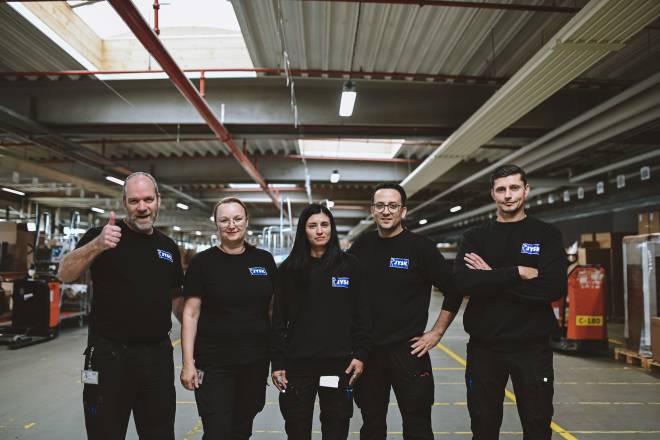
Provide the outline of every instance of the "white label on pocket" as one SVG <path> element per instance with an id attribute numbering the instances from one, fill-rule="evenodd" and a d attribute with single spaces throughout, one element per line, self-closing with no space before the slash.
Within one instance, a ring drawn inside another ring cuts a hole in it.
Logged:
<path id="1" fill-rule="evenodd" d="M 324 387 L 334 388 L 338 388 L 339 386 L 339 376 L 321 376 L 319 382 L 319 386 Z"/>
<path id="2" fill-rule="evenodd" d="M 99 381 L 99 374 L 97 371 L 89 370 L 82 370 L 81 379 L 82 383 L 85 384 L 91 384 L 98 385 Z"/>

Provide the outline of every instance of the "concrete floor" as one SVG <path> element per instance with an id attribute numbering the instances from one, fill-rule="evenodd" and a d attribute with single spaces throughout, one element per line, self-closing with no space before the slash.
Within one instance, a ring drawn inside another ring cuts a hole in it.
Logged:
<path id="1" fill-rule="evenodd" d="M 654 376 L 636 367 L 614 361 L 611 356 L 580 357 L 555 354 L 556 385 L 555 390 L 555 411 L 553 439 L 660 439 L 660 376 Z M 74 328 L 64 330 L 58 338 L 50 342 L 13 351 L 0 347 L 0 439 L 76 440 L 85 438 L 81 398 L 80 371 L 87 330 Z M 437 439 L 470 439 L 469 419 L 466 407 L 463 362 L 467 338 L 459 316 L 441 343 L 442 348 L 433 349 L 432 356 L 436 386 L 436 403 L 433 409 L 433 425 Z M 193 393 L 186 391 L 177 381 L 176 439 L 202 439 L 201 424 L 197 415 Z M 277 403 L 277 392 L 269 386 L 266 407 L 255 419 L 253 440 L 276 440 L 284 438 L 283 423 Z M 514 403 L 507 397 L 501 439 L 522 439 L 521 428 Z M 402 439 L 400 417 L 393 397 L 389 417 L 388 438 Z M 361 420 L 357 407 L 351 423 L 351 438 L 357 438 Z M 174 362 L 180 370 L 179 329 L 177 325 L 172 336 L 177 346 Z M 434 295 L 431 306 L 431 318 L 436 318 L 442 299 Z M 320 438 L 318 416 L 315 415 L 314 438 Z M 127 439 L 137 439 L 132 421 Z"/>

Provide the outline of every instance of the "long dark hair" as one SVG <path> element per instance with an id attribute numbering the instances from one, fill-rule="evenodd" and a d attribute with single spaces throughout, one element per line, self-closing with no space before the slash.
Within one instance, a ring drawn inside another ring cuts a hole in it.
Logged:
<path id="1" fill-rule="evenodd" d="M 289 273 L 296 279 L 305 282 L 308 280 L 308 275 L 311 259 L 311 246 L 307 238 L 306 231 L 306 226 L 307 222 L 312 215 L 319 214 L 324 214 L 329 218 L 331 227 L 331 235 L 324 254 L 321 260 L 322 270 L 338 270 L 342 268 L 347 257 L 341 249 L 339 243 L 335 220 L 331 212 L 324 206 L 317 203 L 314 203 L 309 205 L 303 210 L 298 219 L 296 234 L 293 247 L 288 257 L 282 264 L 282 268 Z"/>

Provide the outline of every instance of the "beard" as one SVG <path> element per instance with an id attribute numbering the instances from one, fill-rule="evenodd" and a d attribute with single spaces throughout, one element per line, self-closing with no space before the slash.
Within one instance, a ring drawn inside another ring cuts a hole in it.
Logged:
<path id="1" fill-rule="evenodd" d="M 129 226 L 129 227 L 137 232 L 146 233 L 151 233 L 154 225 L 157 218 L 157 212 L 152 212 L 148 217 L 139 219 L 136 215 L 127 215 L 125 221 Z"/>

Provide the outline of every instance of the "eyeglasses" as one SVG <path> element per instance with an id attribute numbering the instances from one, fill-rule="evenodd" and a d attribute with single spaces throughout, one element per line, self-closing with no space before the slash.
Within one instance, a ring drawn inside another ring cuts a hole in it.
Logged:
<path id="1" fill-rule="evenodd" d="M 378 203 L 372 204 L 373 209 L 378 212 L 383 212 L 387 207 L 390 212 L 397 212 L 402 206 L 403 205 L 399 204 L 393 202 L 388 204 L 384 203 Z"/>
<path id="2" fill-rule="evenodd" d="M 237 227 L 241 227 L 245 222 L 246 218 L 242 217 L 236 217 L 232 219 L 226 218 L 220 218 L 217 222 L 221 229 L 227 229 L 230 225 L 232 223 Z"/>

